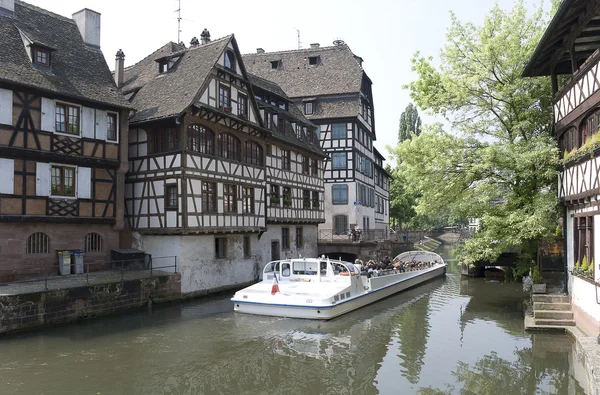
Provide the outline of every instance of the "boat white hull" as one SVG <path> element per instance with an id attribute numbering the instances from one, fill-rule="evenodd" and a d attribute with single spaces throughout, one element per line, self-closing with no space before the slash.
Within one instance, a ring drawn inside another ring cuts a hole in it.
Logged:
<path id="1" fill-rule="evenodd" d="M 442 264 L 432 268 L 413 272 L 408 272 L 406 276 L 396 282 L 374 290 L 370 290 L 354 297 L 325 306 L 300 305 L 256 302 L 252 302 L 236 299 L 232 299 L 235 311 L 242 313 L 293 318 L 316 319 L 329 320 L 405 290 L 417 286 L 434 278 L 444 275 L 446 272 L 446 265 Z"/>

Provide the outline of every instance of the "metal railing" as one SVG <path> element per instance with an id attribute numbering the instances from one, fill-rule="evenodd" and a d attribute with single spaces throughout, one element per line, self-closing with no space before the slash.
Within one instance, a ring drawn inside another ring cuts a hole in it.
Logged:
<path id="1" fill-rule="evenodd" d="M 384 229 L 359 230 L 349 229 L 342 231 L 335 229 L 323 229 L 318 231 L 318 242 L 339 242 L 348 243 L 366 241 L 379 241 L 388 239 L 388 232 Z"/>
<path id="2" fill-rule="evenodd" d="M 139 259 L 123 260 L 100 260 L 92 262 L 46 265 L 35 269 L 25 270 L 21 270 L 17 273 L 11 270 L 10 274 L 17 275 L 21 277 L 31 277 L 26 279 L 7 282 L 0 282 L 0 285 L 10 285 L 34 283 L 44 281 L 44 290 L 48 290 L 48 282 L 54 282 L 63 281 L 75 278 L 81 280 L 85 279 L 85 284 L 87 285 L 100 283 L 108 281 L 124 281 L 129 274 L 135 273 L 135 279 L 148 278 L 153 278 L 156 274 L 156 270 L 162 273 L 167 272 L 177 273 L 178 256 L 154 257 L 147 255 L 148 259 L 143 261 Z M 69 269 L 69 274 L 60 274 L 62 265 L 63 271 L 68 265 Z M 0 270 L 0 278 L 3 272 L 9 272 Z M 99 280 L 94 282 L 94 277 Z"/>

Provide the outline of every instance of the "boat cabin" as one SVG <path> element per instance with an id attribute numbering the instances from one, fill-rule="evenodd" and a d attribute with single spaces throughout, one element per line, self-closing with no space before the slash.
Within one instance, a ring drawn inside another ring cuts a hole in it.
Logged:
<path id="1" fill-rule="evenodd" d="M 263 271 L 263 281 L 271 281 L 276 274 L 277 280 L 298 281 L 313 281 L 317 282 L 324 281 L 330 281 L 337 276 L 343 276 L 360 275 L 360 272 L 356 266 L 348 262 L 326 258 L 310 259 L 301 258 L 297 259 L 280 260 L 269 262 L 265 267 Z"/>

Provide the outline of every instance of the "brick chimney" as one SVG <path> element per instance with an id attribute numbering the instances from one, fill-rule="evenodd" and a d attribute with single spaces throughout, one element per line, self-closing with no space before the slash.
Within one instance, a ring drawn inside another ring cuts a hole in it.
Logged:
<path id="1" fill-rule="evenodd" d="M 10 16 L 10 17 L 14 16 L 14 0 L 0 0 L 0 14 Z"/>
<path id="2" fill-rule="evenodd" d="M 201 36 L 201 44 L 206 44 L 210 42 L 211 41 L 210 37 L 210 33 L 209 32 L 206 28 L 202 31 Z"/>
<path id="3" fill-rule="evenodd" d="M 124 62 L 125 56 L 122 50 L 120 48 L 116 54 L 116 58 L 115 71 L 114 76 L 115 82 L 118 88 L 121 88 L 123 84 L 124 76 Z"/>
<path id="4" fill-rule="evenodd" d="M 310 46 L 312 48 L 320 48 L 320 44 L 318 43 L 311 43 Z"/>
<path id="5" fill-rule="evenodd" d="M 85 9 L 73 14 L 72 17 L 78 27 L 84 42 L 89 48 L 100 49 L 100 31 L 101 24 L 100 13 L 85 8 Z"/>
<path id="6" fill-rule="evenodd" d="M 263 48 L 257 48 L 256 52 L 258 53 L 256 54 L 264 54 L 265 52 Z"/>

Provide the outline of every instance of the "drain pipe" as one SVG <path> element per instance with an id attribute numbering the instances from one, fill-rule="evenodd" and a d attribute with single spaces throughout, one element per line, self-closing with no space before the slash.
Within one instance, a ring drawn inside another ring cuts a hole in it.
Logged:
<path id="1" fill-rule="evenodd" d="M 563 293 L 567 295 L 569 294 L 568 289 L 568 274 L 567 251 L 567 208 L 563 201 L 563 223 L 562 227 L 563 241 L 563 253 L 564 273 L 564 277 L 563 281 L 564 281 Z"/>

